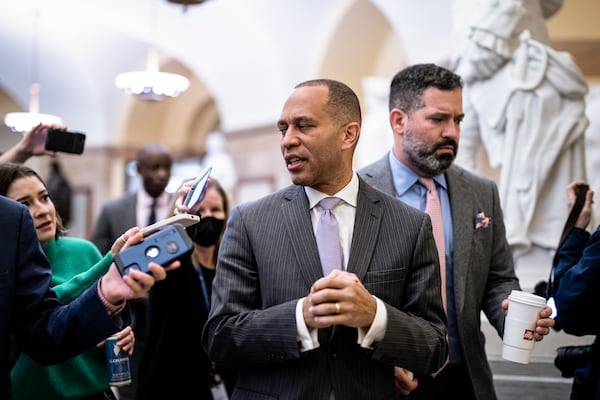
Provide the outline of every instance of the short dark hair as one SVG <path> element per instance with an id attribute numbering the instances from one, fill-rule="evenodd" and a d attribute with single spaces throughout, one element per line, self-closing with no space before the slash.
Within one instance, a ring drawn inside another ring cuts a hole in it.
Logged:
<path id="1" fill-rule="evenodd" d="M 326 106 L 327 111 L 340 126 L 352 122 L 362 123 L 362 118 L 360 104 L 359 100 L 355 92 L 348 86 L 342 82 L 330 79 L 315 79 L 299 83 L 295 88 L 310 86 L 327 86 L 329 94 Z"/>
<path id="2" fill-rule="evenodd" d="M 423 92 L 428 88 L 432 87 L 446 91 L 450 91 L 463 88 L 461 77 L 446 68 L 433 64 L 429 63 L 427 64 L 416 64 L 408 67 L 398 72 L 393 78 L 390 85 L 389 108 L 390 111 L 395 108 L 402 110 L 408 114 L 424 106 L 422 98 Z"/>

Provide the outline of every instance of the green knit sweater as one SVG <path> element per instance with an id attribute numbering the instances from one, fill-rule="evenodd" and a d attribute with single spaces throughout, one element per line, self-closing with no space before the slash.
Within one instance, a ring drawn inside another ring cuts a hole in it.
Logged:
<path id="1" fill-rule="evenodd" d="M 106 360 L 103 348 L 92 348 L 84 353 L 57 365 L 47 367 L 39 365 L 22 352 L 10 373 L 14 400 L 42 400 L 75 399 L 109 390 Z M 71 302 L 108 271 L 113 259 L 109 251 L 104 258 L 94 244 L 86 240 L 68 237 L 61 237 L 57 240 L 52 240 L 42 247 L 50 263 L 52 271 L 51 284 L 59 300 L 64 304 Z"/>

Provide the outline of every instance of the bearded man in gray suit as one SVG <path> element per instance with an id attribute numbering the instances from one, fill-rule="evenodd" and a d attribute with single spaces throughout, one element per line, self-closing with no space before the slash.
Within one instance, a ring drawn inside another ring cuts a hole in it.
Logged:
<path id="1" fill-rule="evenodd" d="M 239 205 L 232 210 L 220 247 L 209 318 L 202 335 L 203 345 L 214 362 L 240 370 L 232 399 L 287 399 L 335 400 L 395 399 L 394 365 L 402 365 L 424 374 L 436 371 L 447 358 L 446 321 L 441 299 L 438 260 L 429 216 L 405 205 L 365 184 L 352 168 L 353 155 L 360 133 L 361 115 L 358 97 L 349 87 L 338 81 L 321 79 L 304 82 L 296 86 L 285 103 L 278 123 L 282 154 L 294 185 L 252 202 Z M 339 241 L 343 258 L 338 269 L 324 276 L 316 237 L 321 209 L 320 200 L 333 196 L 342 200 L 333 211 L 339 226 Z M 186 188 L 181 190 L 176 205 L 180 212 L 191 211 L 180 205 Z"/>
<path id="2" fill-rule="evenodd" d="M 446 273 L 446 290 L 449 335 L 449 363 L 434 375 L 406 373 L 411 367 L 397 368 L 397 384 L 402 398 L 434 400 L 438 399 L 491 400 L 496 399 L 491 370 L 485 352 L 485 339 L 480 326 L 481 310 L 502 337 L 504 326 L 504 317 L 508 304 L 506 299 L 513 289 L 519 289 L 519 283 L 514 270 L 512 255 L 506 239 L 502 213 L 496 185 L 493 181 L 480 177 L 452 164 L 456 156 L 461 123 L 464 116 L 462 106 L 462 83 L 460 77 L 445 68 L 430 64 L 419 64 L 404 69 L 396 74 L 391 83 L 389 105 L 394 144 L 392 151 L 379 160 L 359 170 L 359 175 L 375 187 L 418 209 L 424 209 L 427 190 L 417 181 L 422 177 L 433 178 L 440 198 L 443 224 Z M 536 341 L 542 340 L 554 324 L 549 306 L 540 312 L 534 336 Z"/>

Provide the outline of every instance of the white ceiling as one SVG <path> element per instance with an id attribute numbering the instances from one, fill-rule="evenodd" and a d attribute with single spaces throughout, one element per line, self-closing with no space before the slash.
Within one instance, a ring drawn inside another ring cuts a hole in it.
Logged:
<path id="1" fill-rule="evenodd" d="M 40 111 L 60 115 L 68 126 L 88 133 L 88 145 L 103 144 L 117 131 L 126 106 L 126 97 L 113 86 L 114 77 L 121 72 L 144 69 L 148 43 L 154 43 L 159 50 L 187 68 L 207 87 L 217 104 L 223 130 L 245 129 L 274 122 L 289 91 L 299 81 L 316 77 L 325 54 L 335 49 L 327 47 L 339 26 L 366 35 L 374 27 L 359 17 L 347 22 L 348 10 L 357 6 L 374 7 L 389 24 L 402 46 L 403 58 L 407 63 L 443 60 L 449 50 L 452 27 L 452 0 L 208 0 L 203 4 L 186 8 L 161 0 L 36 0 L 0 0 L 0 89 L 26 110 L 28 102 L 28 87 L 31 80 L 33 10 L 39 10 L 39 80 L 41 84 Z M 361 63 L 362 51 L 358 50 L 343 63 Z"/>

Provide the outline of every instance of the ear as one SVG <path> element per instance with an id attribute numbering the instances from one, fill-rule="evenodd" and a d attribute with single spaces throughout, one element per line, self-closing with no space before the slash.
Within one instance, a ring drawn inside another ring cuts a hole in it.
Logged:
<path id="1" fill-rule="evenodd" d="M 405 131 L 408 120 L 408 115 L 403 111 L 399 109 L 395 108 L 390 111 L 390 124 L 395 135 L 403 135 Z"/>
<path id="2" fill-rule="evenodd" d="M 352 147 L 356 146 L 360 135 L 360 126 L 358 122 L 351 122 L 346 125 L 343 129 L 344 137 L 343 136 L 344 148 Z"/>

